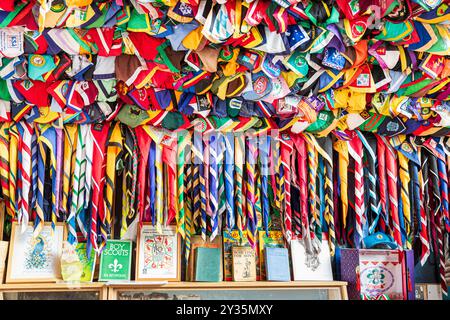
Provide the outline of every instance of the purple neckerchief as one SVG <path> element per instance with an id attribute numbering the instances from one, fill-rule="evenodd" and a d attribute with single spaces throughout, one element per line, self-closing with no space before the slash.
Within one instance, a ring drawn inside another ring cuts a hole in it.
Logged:
<path id="1" fill-rule="evenodd" d="M 56 174 L 55 185 L 56 183 L 55 198 L 56 196 L 55 205 L 58 218 L 59 214 L 61 202 L 60 203 L 62 185 L 61 184 L 62 180 L 61 179 L 63 163 L 63 132 L 61 128 L 55 128 L 57 136 L 56 149 Z"/>
<path id="2" fill-rule="evenodd" d="M 409 50 L 406 50 L 408 53 L 411 60 L 412 70 L 414 71 L 418 69 L 417 60 L 417 58 L 414 52 Z"/>
<path id="3" fill-rule="evenodd" d="M 346 48 L 343 41 L 341 34 L 338 28 L 335 24 L 330 24 L 325 28 L 334 34 L 334 36 L 330 42 L 329 42 L 328 46 L 334 47 L 340 51 L 341 52 L 345 52 Z"/>

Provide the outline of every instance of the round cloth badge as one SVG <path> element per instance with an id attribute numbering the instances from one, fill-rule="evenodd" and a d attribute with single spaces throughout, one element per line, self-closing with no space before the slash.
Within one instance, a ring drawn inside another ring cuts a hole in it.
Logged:
<path id="1" fill-rule="evenodd" d="M 64 2 L 64 1 L 60 0 L 62 1 L 57 1 L 57 3 L 53 4 L 52 5 L 50 9 L 51 11 L 55 13 L 59 13 L 63 11 L 67 8 Z"/>
<path id="2" fill-rule="evenodd" d="M 401 146 L 401 149 L 406 152 L 408 153 L 412 153 L 413 151 L 412 147 L 407 143 L 403 143 Z"/>
<path id="3" fill-rule="evenodd" d="M 196 131 L 205 132 L 207 128 L 207 124 L 205 119 L 199 118 L 197 118 L 197 123 L 195 125 L 195 129 Z"/>
<path id="4" fill-rule="evenodd" d="M 256 78 L 253 84 L 253 90 L 254 90 L 256 94 L 261 95 L 265 93 L 267 89 L 269 84 L 269 80 L 267 77 L 263 76 L 258 76 L 260 77 Z"/>
<path id="5" fill-rule="evenodd" d="M 41 66 L 45 65 L 45 57 L 41 55 L 33 55 L 31 59 L 30 58 L 30 62 L 33 66 L 38 67 L 43 67 Z"/>
<path id="6" fill-rule="evenodd" d="M 227 47 L 222 48 L 219 53 L 219 58 L 225 61 L 228 61 L 232 59 L 233 55 L 234 55 L 232 50 L 227 46 Z"/>
<path id="7" fill-rule="evenodd" d="M 65 83 L 61 86 L 61 90 L 60 90 L 62 95 L 65 96 L 67 95 L 69 88 L 69 83 L 67 82 Z"/>
<path id="8" fill-rule="evenodd" d="M 283 133 L 282 132 L 281 137 L 284 141 L 287 141 L 291 139 L 289 135 L 287 133 Z"/>

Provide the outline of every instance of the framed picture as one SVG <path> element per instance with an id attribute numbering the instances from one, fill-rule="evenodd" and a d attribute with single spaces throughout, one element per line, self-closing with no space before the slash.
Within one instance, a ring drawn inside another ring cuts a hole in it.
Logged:
<path id="1" fill-rule="evenodd" d="M 66 236 L 66 231 L 64 223 L 57 223 L 53 236 L 50 222 L 45 222 L 41 233 L 35 239 L 33 236 L 33 223 L 29 224 L 23 233 L 21 231 L 21 226 L 14 222 L 12 226 L 8 262 L 7 266 L 6 283 L 54 282 L 61 279 L 61 270 L 60 261 L 63 242 Z"/>
<path id="2" fill-rule="evenodd" d="M 122 240 L 116 240 L 108 239 L 105 247 L 101 254 L 100 260 L 99 277 L 99 281 L 111 281 L 120 280 L 129 281 L 131 277 L 132 246 L 132 241 Z"/>
<path id="3" fill-rule="evenodd" d="M 163 227 L 160 234 L 155 227 L 148 223 L 144 223 L 144 225 L 139 229 L 137 241 L 137 245 L 136 281 L 155 280 L 180 281 L 181 277 L 181 265 L 180 261 L 181 241 L 179 236 L 176 231 L 176 226 L 171 226 Z"/>

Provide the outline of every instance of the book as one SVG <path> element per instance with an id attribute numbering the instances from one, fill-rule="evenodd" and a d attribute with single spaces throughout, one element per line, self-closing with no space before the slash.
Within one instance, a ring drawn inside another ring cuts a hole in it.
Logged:
<path id="1" fill-rule="evenodd" d="M 259 256 L 260 276 L 260 280 L 266 280 L 265 264 L 264 253 L 264 247 L 273 247 L 284 248 L 284 240 L 282 231 L 269 231 L 267 236 L 266 231 L 259 231 L 259 240 L 258 244 L 259 250 Z"/>
<path id="2" fill-rule="evenodd" d="M 315 280 L 332 281 L 333 279 L 331 260 L 328 242 L 327 240 L 323 240 L 321 244 L 321 249 L 317 259 L 307 259 L 307 255 L 302 240 L 292 240 L 290 244 L 291 252 L 293 275 L 294 280 Z"/>
<path id="3" fill-rule="evenodd" d="M 188 265 L 186 275 L 186 281 L 195 281 L 195 273 L 194 275 L 195 267 L 194 269 L 195 263 L 195 249 L 199 247 L 216 248 L 220 248 L 222 257 L 222 236 L 216 236 L 213 241 L 210 241 L 209 237 L 207 237 L 206 241 L 199 235 L 195 235 L 191 237 L 191 253 L 189 257 Z M 223 263 L 221 258 L 221 271 L 223 268 Z"/>
<path id="4" fill-rule="evenodd" d="M 288 251 L 286 248 L 281 248 L 265 247 L 265 255 L 267 279 L 269 281 L 291 281 Z"/>
<path id="5" fill-rule="evenodd" d="M 232 231 L 224 230 L 222 235 L 223 237 L 223 261 L 224 281 L 233 281 L 232 274 L 232 246 L 250 246 L 247 239 L 247 235 L 246 231 L 243 231 L 243 236 L 240 240 L 239 231 L 235 230 Z"/>
<path id="6" fill-rule="evenodd" d="M 233 281 L 256 281 L 256 252 L 252 247 L 232 246 L 232 265 Z"/>
<path id="7" fill-rule="evenodd" d="M 93 281 L 94 273 L 96 262 L 96 254 L 91 254 L 89 259 L 87 253 L 87 247 L 86 243 L 77 243 L 75 249 L 81 262 L 83 266 L 83 272 L 80 281 L 83 282 L 91 282 Z"/>
<path id="8" fill-rule="evenodd" d="M 217 282 L 222 281 L 221 272 L 221 250 L 218 248 L 214 248 L 198 247 L 195 251 L 196 258 L 195 269 L 195 281 L 210 282 Z"/>

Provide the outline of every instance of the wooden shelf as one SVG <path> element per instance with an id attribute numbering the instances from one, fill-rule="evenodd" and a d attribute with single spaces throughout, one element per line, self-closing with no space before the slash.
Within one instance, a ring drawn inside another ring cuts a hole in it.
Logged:
<path id="1" fill-rule="evenodd" d="M 75 291 L 84 292 L 88 291 L 93 292 L 99 292 L 99 300 L 106 300 L 108 296 L 108 289 L 104 283 L 92 282 L 94 283 L 76 283 L 59 282 L 55 283 L 31 283 L 9 284 L 0 284 L 0 293 L 19 292 L 60 292 Z"/>
<path id="2" fill-rule="evenodd" d="M 131 282 L 125 282 L 105 283 L 108 288 L 108 293 L 109 299 L 117 300 L 117 292 L 132 291 L 158 290 L 179 291 L 184 290 L 188 291 L 213 290 L 297 290 L 301 289 L 308 290 L 328 290 L 331 299 L 338 299 L 347 300 L 347 282 L 339 281 L 301 281 L 279 282 L 266 281 L 246 282 L 232 282 L 230 281 L 216 282 L 137 282 L 129 281 Z"/>
<path id="3" fill-rule="evenodd" d="M 0 284 L 0 293 L 17 292 L 56 292 L 79 291 L 93 291 L 99 293 L 99 299 L 106 299 L 113 300 L 117 299 L 118 292 L 162 290 L 173 291 L 194 291 L 221 290 L 281 290 L 327 290 L 331 299 L 348 299 L 346 287 L 348 283 L 341 281 L 301 281 L 279 282 L 262 281 L 250 282 L 170 282 L 164 281 L 150 282 L 142 282 L 129 281 L 125 282 L 113 282 L 73 283 L 62 282 L 52 283 L 32 283 L 10 284 Z"/>
<path id="4" fill-rule="evenodd" d="M 187 288 L 191 289 L 214 288 L 221 288 L 225 289 L 234 288 L 289 288 L 325 288 L 346 286 L 348 282 L 338 281 L 291 281 L 287 282 L 265 281 L 243 282 L 224 281 L 222 282 L 141 282 L 135 282 L 132 281 L 128 282 L 124 282 L 104 283 L 108 286 L 111 286 L 117 288 L 127 288 L 131 287 L 136 288 L 157 287 L 172 288 Z"/>

